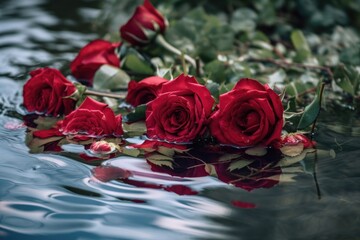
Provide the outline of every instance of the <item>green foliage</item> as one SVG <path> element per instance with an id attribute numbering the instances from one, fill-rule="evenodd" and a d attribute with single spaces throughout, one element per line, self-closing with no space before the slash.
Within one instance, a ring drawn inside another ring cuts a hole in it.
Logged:
<path id="1" fill-rule="evenodd" d="M 263 83 L 267 83 L 279 93 L 285 92 L 283 104 L 286 109 L 285 117 L 291 123 L 284 128 L 289 131 L 305 129 L 314 122 L 321 109 L 319 95 L 316 90 L 321 78 L 326 85 L 322 103 L 347 101 L 349 95 L 355 108 L 358 108 L 360 63 L 360 1 L 327 1 L 323 0 L 307 1 L 285 1 L 281 0 L 243 1 L 226 0 L 222 1 L 207 1 L 173 0 L 169 1 L 151 0 L 158 10 L 168 18 L 169 25 L 165 33 L 166 40 L 182 52 L 200 60 L 201 74 L 197 78 L 207 86 L 215 98 L 230 90 L 239 79 L 246 77 L 256 79 Z M 141 49 L 149 58 L 133 49 L 119 52 L 123 56 L 122 66 L 128 70 L 150 75 L 157 73 L 169 79 L 183 72 L 180 59 L 153 44 L 149 47 Z M 136 5 L 142 3 L 128 0 L 116 1 L 121 12 L 125 17 L 123 22 L 112 22 L 113 26 L 123 24 Z M 198 74 L 192 66 L 188 74 Z M 294 127 L 286 129 L 290 125 Z M 114 20 L 119 21 L 117 16 Z"/>
<path id="2" fill-rule="evenodd" d="M 300 120 L 297 128 L 299 129 L 303 129 L 307 127 L 313 123 L 317 118 L 318 115 L 320 111 L 321 105 L 321 100 L 323 92 L 324 86 L 323 84 L 320 84 L 316 96 L 311 103 L 307 106 L 306 106 L 303 114 Z"/>
<path id="3" fill-rule="evenodd" d="M 216 58 L 218 52 L 222 52 L 231 51 L 234 39 L 234 33 L 229 25 L 215 16 L 206 13 L 203 8 L 199 7 L 189 12 L 182 18 L 176 21 L 170 22 L 170 27 L 166 34 L 167 39 L 177 47 L 186 53 L 190 53 L 194 56 L 199 56 L 203 61 L 208 61 Z"/>
<path id="4" fill-rule="evenodd" d="M 121 68 L 124 68 L 125 70 L 129 70 L 133 73 L 137 74 L 152 75 L 154 72 L 154 67 L 153 67 L 151 62 L 143 55 L 139 52 L 134 49 L 129 47 L 129 48 L 124 45 L 123 45 L 120 50 Z"/>
<path id="5" fill-rule="evenodd" d="M 297 55 L 295 59 L 296 61 L 300 62 L 304 62 L 311 57 L 311 51 L 309 46 L 303 34 L 300 30 L 296 30 L 291 33 L 291 39 L 296 51 Z"/>
<path id="6" fill-rule="evenodd" d="M 93 85 L 94 85 L 94 89 L 105 90 L 111 90 L 126 89 L 129 81 L 130 81 L 130 78 L 126 72 L 116 67 L 109 65 L 102 65 L 96 72 L 94 76 Z"/>
<path id="7" fill-rule="evenodd" d="M 360 72 L 355 68 L 351 66 L 347 66 L 341 65 L 336 68 L 334 75 L 335 80 L 336 84 L 340 87 L 346 92 L 354 96 L 358 95 L 360 80 Z"/>

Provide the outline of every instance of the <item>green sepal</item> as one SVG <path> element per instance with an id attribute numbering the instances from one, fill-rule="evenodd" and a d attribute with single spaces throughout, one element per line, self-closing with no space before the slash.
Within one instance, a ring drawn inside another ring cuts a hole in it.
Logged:
<path id="1" fill-rule="evenodd" d="M 134 110 L 134 111 L 130 113 L 125 116 L 124 117 L 123 121 L 126 122 L 136 122 L 141 120 L 145 120 L 145 118 L 146 104 L 144 104 L 137 106 Z"/>

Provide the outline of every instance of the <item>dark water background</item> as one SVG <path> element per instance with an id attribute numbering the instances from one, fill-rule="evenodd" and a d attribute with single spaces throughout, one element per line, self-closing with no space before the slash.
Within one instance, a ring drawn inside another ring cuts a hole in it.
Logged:
<path id="1" fill-rule="evenodd" d="M 212 177 L 190 178 L 167 178 L 158 173 L 152 173 L 142 159 L 122 157 L 108 161 L 108 165 L 124 167 L 151 175 L 144 180 L 159 184 L 180 184 L 198 191 L 198 195 L 184 196 L 158 189 L 140 188 L 116 181 L 104 183 L 93 178 L 91 172 L 92 166 L 56 154 L 29 154 L 25 143 L 25 129 L 22 125 L 21 90 L 30 70 L 45 66 L 65 68 L 82 46 L 99 35 L 95 34 L 94 26 L 101 11 L 101 1 L 71 0 L 56 1 L 34 0 L 0 0 L 0 239 L 224 239 L 360 239 L 360 156 L 359 119 L 343 118 L 343 114 L 322 113 L 316 138 L 320 146 L 335 150 L 336 157 L 322 157 L 317 160 L 316 174 L 321 196 L 317 192 L 313 175 L 301 171 L 295 174 L 293 182 L 284 181 L 270 189 L 256 189 L 250 192 L 228 185 Z M 239 208 L 230 203 L 235 200 L 251 204 L 254 208 Z M 82 150 L 75 146 L 67 146 L 74 152 Z"/>

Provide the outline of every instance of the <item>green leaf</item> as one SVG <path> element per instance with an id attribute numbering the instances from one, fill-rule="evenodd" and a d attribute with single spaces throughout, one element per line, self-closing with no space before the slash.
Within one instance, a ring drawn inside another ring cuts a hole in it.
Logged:
<path id="1" fill-rule="evenodd" d="M 282 85 L 284 82 L 287 76 L 284 70 L 283 69 L 279 69 L 279 70 L 270 75 L 269 76 L 269 86 L 273 88 L 276 84 L 278 84 Z"/>
<path id="2" fill-rule="evenodd" d="M 228 168 L 229 171 L 233 171 L 239 169 L 241 169 L 249 165 L 255 161 L 256 160 L 251 160 L 243 159 L 241 160 L 237 160 L 239 161 L 232 162 Z"/>
<path id="3" fill-rule="evenodd" d="M 337 67 L 334 73 L 334 76 L 336 84 L 340 87 L 346 92 L 352 95 L 353 96 L 357 95 L 358 89 L 359 91 L 360 78 L 360 74 L 354 67 L 341 65 Z"/>
<path id="4" fill-rule="evenodd" d="M 51 117 L 45 116 L 47 117 L 42 116 L 38 116 L 34 121 L 34 122 L 37 126 L 36 127 L 37 130 L 41 130 L 50 129 L 55 126 L 56 123 L 61 120 L 61 118 Z"/>
<path id="5" fill-rule="evenodd" d="M 135 73 L 148 75 L 152 75 L 154 74 L 154 70 L 150 61 L 146 60 L 142 55 L 133 49 L 128 49 L 128 50 L 125 56 L 122 60 L 121 62 L 121 66 L 125 68 L 130 70 Z"/>
<path id="6" fill-rule="evenodd" d="M 207 173 L 211 176 L 218 177 L 215 166 L 211 164 L 205 164 L 204 168 Z"/>
<path id="7" fill-rule="evenodd" d="M 340 78 L 336 79 L 336 84 L 340 87 L 346 92 L 352 95 L 353 97 L 355 94 L 354 87 L 351 82 L 349 78 L 346 76 L 342 77 L 344 78 Z"/>
<path id="8" fill-rule="evenodd" d="M 130 80 L 130 77 L 122 70 L 116 67 L 109 65 L 104 64 L 96 72 L 94 76 L 94 89 L 105 90 L 109 90 L 126 89 Z"/>
<path id="9" fill-rule="evenodd" d="M 252 31 L 255 29 L 256 25 L 257 15 L 254 11 L 249 8 L 240 8 L 233 12 L 230 27 L 235 31 Z"/>
<path id="10" fill-rule="evenodd" d="M 140 152 L 140 150 L 136 148 L 127 147 L 123 147 L 122 149 L 121 147 L 121 151 L 124 155 L 125 154 L 129 156 L 135 157 L 139 156 Z"/>
<path id="11" fill-rule="evenodd" d="M 255 147 L 249 148 L 244 152 L 248 155 L 255 156 L 265 156 L 267 153 L 267 148 L 259 146 Z"/>
<path id="12" fill-rule="evenodd" d="M 139 136 L 144 134 L 145 132 L 146 134 L 146 126 L 144 121 L 135 121 L 137 122 L 127 123 L 123 123 L 123 127 L 124 131 L 126 131 L 127 136 L 131 137 L 134 136 Z"/>
<path id="13" fill-rule="evenodd" d="M 216 59 L 208 63 L 204 66 L 204 69 L 209 78 L 214 81 L 214 82 L 219 83 L 225 82 L 226 78 L 226 71 L 227 67 L 225 62 L 220 61 Z"/>
<path id="14" fill-rule="evenodd" d="M 219 84 L 214 82 L 210 80 L 209 79 L 206 83 L 206 88 L 210 91 L 211 95 L 217 99 L 219 98 L 219 89 L 220 85 Z"/>
<path id="15" fill-rule="evenodd" d="M 233 87 L 234 87 L 235 83 L 227 83 L 229 84 L 222 83 L 220 87 L 219 92 L 220 95 L 230 91 Z"/>
<path id="16" fill-rule="evenodd" d="M 343 50 L 340 55 L 340 61 L 346 64 L 353 65 L 360 65 L 360 45 L 359 43 L 352 46 Z"/>
<path id="17" fill-rule="evenodd" d="M 146 119 L 145 118 L 146 104 L 144 104 L 137 106 L 134 110 L 134 111 L 130 113 L 125 116 L 124 117 L 124 122 L 136 122 L 142 120 Z"/>
<path id="18" fill-rule="evenodd" d="M 296 50 L 297 54 L 297 59 L 301 62 L 311 57 L 311 51 L 309 46 L 301 30 L 294 30 L 291 34 L 291 39 L 294 46 Z"/>
<path id="19" fill-rule="evenodd" d="M 287 156 L 286 156 L 279 161 L 276 165 L 277 166 L 279 166 L 283 168 L 288 167 L 293 165 L 296 163 L 303 161 L 306 157 L 308 153 L 314 153 L 318 150 L 314 149 L 310 148 L 311 149 L 305 149 L 298 155 L 293 157 Z M 289 168 L 285 168 L 287 169 Z"/>
<path id="20" fill-rule="evenodd" d="M 165 166 L 169 167 L 173 169 L 173 158 L 168 156 L 163 155 L 155 153 L 156 154 L 152 154 L 146 157 L 147 160 L 152 163 L 159 166 Z"/>
<path id="21" fill-rule="evenodd" d="M 242 156 L 239 154 L 223 154 L 222 156 L 221 154 L 221 158 L 220 156 L 218 160 L 220 162 L 224 162 L 232 160 L 238 159 Z"/>
<path id="22" fill-rule="evenodd" d="M 304 112 L 301 118 L 297 127 L 297 129 L 303 129 L 307 127 L 313 123 L 316 119 L 317 118 L 320 111 L 321 105 L 321 99 L 322 95 L 321 91 L 323 90 L 324 84 L 322 83 L 320 84 L 319 85 L 318 90 L 316 95 L 312 102 L 307 106 L 305 107 Z"/>

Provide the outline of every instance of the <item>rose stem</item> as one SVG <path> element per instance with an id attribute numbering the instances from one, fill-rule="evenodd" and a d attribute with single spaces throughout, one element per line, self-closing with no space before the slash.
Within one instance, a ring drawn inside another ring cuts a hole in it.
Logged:
<path id="1" fill-rule="evenodd" d="M 319 95 L 320 93 L 319 99 L 319 103 L 320 109 L 319 107 L 319 112 L 313 123 L 311 131 L 311 139 L 313 138 L 315 127 L 317 120 L 318 117 L 320 112 L 321 108 L 322 99 L 325 85 L 324 83 L 321 83 L 320 90 Z"/>
<path id="2" fill-rule="evenodd" d="M 178 49 L 173 46 L 167 42 L 163 36 L 164 35 L 158 34 L 155 41 L 164 48 L 170 52 L 171 52 L 179 56 L 181 56 L 183 53 Z M 196 62 L 193 58 L 186 54 L 184 54 L 184 59 L 190 63 L 195 69 L 196 67 Z"/>
<path id="3" fill-rule="evenodd" d="M 185 76 L 188 75 L 187 66 L 185 59 L 184 53 L 182 53 L 181 56 L 181 62 L 182 64 L 183 72 Z"/>
<path id="4" fill-rule="evenodd" d="M 86 89 L 84 94 L 89 95 L 104 97 L 114 98 L 121 99 L 125 99 L 126 95 L 127 94 L 118 94 L 106 92 L 95 91 L 93 90 Z"/>

